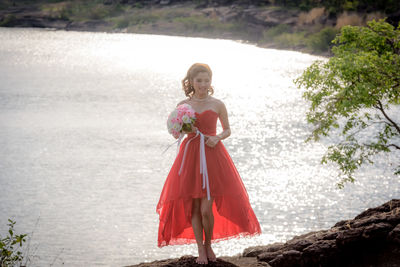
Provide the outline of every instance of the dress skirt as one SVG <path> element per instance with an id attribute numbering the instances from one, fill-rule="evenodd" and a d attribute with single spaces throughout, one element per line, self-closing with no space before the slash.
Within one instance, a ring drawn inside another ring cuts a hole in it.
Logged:
<path id="1" fill-rule="evenodd" d="M 161 247 L 169 245 L 188 244 L 196 242 L 191 222 L 193 198 L 207 198 L 207 192 L 203 185 L 203 178 L 200 172 L 200 137 L 190 133 L 182 142 L 177 156 L 165 181 L 156 210 L 159 215 L 158 246 Z M 209 182 L 210 194 L 213 201 L 212 209 L 214 217 L 214 223 L 212 243 L 236 237 L 253 236 L 261 233 L 260 225 L 249 202 L 249 197 L 241 178 L 232 160 L 221 141 L 213 148 L 206 146 L 205 151 Z M 219 115 L 210 109 L 197 115 L 196 125 L 203 134 L 210 135 L 215 135 L 216 122 Z M 191 140 L 187 147 L 184 164 L 180 173 L 185 147 L 189 140 Z"/>

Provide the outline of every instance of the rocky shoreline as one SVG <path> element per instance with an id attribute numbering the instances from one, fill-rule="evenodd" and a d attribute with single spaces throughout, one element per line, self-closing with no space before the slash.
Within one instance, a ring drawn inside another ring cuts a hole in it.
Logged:
<path id="1" fill-rule="evenodd" d="M 363 267 L 367 266 L 380 267 L 400 267 L 400 199 L 393 199 L 377 207 L 368 209 L 352 219 L 338 222 L 331 229 L 317 231 L 294 237 L 285 243 L 276 243 L 263 246 L 247 247 L 240 256 L 232 257 L 218 257 L 217 263 L 210 263 L 206 266 L 219 267 L 248 267 L 252 266 L 287 267 L 339 266 L 344 267 Z M 195 256 L 183 256 L 177 259 L 170 259 L 128 266 L 129 267 L 170 267 L 177 266 L 181 267 L 198 266 L 195 262 Z"/>

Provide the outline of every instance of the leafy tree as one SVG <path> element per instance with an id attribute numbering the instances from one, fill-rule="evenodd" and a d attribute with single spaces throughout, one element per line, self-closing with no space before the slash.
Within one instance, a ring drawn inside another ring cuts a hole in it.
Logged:
<path id="1" fill-rule="evenodd" d="M 306 141 L 312 140 L 317 141 L 322 136 L 333 136 L 337 139 L 334 144 L 330 145 L 322 159 L 321 163 L 333 162 L 338 164 L 342 175 L 341 181 L 337 184 L 339 188 L 343 188 L 345 182 L 354 182 L 354 173 L 363 163 L 373 163 L 373 155 L 380 153 L 395 153 L 396 157 L 400 151 L 400 130 L 399 117 L 394 117 L 397 111 L 399 115 L 400 93 L 400 23 L 397 29 L 384 20 L 367 22 L 366 27 L 345 26 L 332 42 L 335 44 L 332 50 L 334 56 L 325 61 L 316 61 L 309 67 L 294 81 L 297 86 L 305 88 L 303 97 L 310 102 L 310 107 L 307 113 L 307 121 L 314 126 L 311 134 Z M 400 175 L 400 164 L 393 169 L 395 174 Z"/>

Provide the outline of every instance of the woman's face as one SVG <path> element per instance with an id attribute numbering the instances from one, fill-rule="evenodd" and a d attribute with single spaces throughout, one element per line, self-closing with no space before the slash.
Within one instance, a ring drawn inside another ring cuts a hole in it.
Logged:
<path id="1" fill-rule="evenodd" d="M 206 95 L 208 94 L 208 90 L 211 86 L 211 78 L 207 72 L 199 72 L 193 79 L 192 84 L 194 88 L 196 96 L 197 95 Z"/>

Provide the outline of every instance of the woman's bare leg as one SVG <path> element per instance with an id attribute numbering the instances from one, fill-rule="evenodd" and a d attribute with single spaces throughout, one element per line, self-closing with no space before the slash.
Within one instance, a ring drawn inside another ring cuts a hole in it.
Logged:
<path id="1" fill-rule="evenodd" d="M 201 201 L 200 210 L 201 208 L 202 223 L 204 230 L 205 236 L 205 240 L 204 244 L 206 249 L 208 259 L 211 261 L 216 261 L 216 257 L 211 247 L 211 241 L 213 233 L 214 222 L 214 218 L 212 210 L 213 201 L 213 197 L 209 200 L 206 198 L 202 198 Z"/>
<path id="2" fill-rule="evenodd" d="M 191 217 L 192 226 L 196 240 L 196 241 L 198 248 L 199 257 L 195 261 L 199 264 L 208 264 L 207 255 L 206 249 L 203 243 L 203 228 L 201 216 L 201 201 L 199 198 L 195 198 L 194 200 L 193 198 L 192 211 L 192 219 Z"/>

